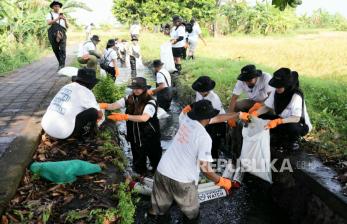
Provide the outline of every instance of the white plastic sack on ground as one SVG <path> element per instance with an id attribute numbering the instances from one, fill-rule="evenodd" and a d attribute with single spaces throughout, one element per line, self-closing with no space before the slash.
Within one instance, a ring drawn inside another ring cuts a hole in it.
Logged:
<path id="1" fill-rule="evenodd" d="M 158 119 L 162 119 L 166 118 L 170 116 L 165 110 L 160 107 L 158 107 L 158 110 L 157 115 Z"/>
<path id="2" fill-rule="evenodd" d="M 160 60 L 164 63 L 163 67 L 171 73 L 172 72 L 176 71 L 174 60 L 172 52 L 172 46 L 170 42 L 166 42 L 160 46 Z"/>
<path id="3" fill-rule="evenodd" d="M 61 69 L 58 72 L 59 75 L 62 75 L 70 77 L 75 76 L 77 76 L 78 70 L 78 68 L 74 67 L 65 67 Z"/>
<path id="4" fill-rule="evenodd" d="M 253 118 L 251 123 L 248 124 L 248 127 L 244 127 L 242 131 L 243 138 L 243 142 L 241 154 L 240 158 L 241 164 L 243 171 L 248 172 L 272 184 L 271 166 L 270 168 L 271 161 L 270 146 L 270 137 L 269 130 L 265 130 L 264 126 L 266 125 L 268 121 L 257 118 Z"/>

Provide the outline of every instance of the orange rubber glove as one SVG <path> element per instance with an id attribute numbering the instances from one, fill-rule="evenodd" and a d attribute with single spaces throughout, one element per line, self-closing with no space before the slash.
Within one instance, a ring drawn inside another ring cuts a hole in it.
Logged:
<path id="1" fill-rule="evenodd" d="M 235 119 L 229 119 L 227 122 L 229 126 L 230 127 L 231 127 L 235 128 L 237 126 L 236 121 Z"/>
<path id="2" fill-rule="evenodd" d="M 223 177 L 220 177 L 219 182 L 218 181 L 217 186 L 223 187 L 225 190 L 229 192 L 232 186 L 232 184 L 231 180 L 228 179 Z"/>
<path id="3" fill-rule="evenodd" d="M 184 107 L 182 111 L 182 112 L 186 114 L 187 113 L 191 111 L 192 109 L 190 105 L 188 105 Z"/>
<path id="4" fill-rule="evenodd" d="M 101 109 L 107 109 L 108 105 L 107 103 L 99 103 L 100 110 Z"/>
<path id="5" fill-rule="evenodd" d="M 257 110 L 261 108 L 262 106 L 262 104 L 260 103 L 256 103 L 253 105 L 254 106 L 250 108 L 248 112 L 250 114 L 254 116 L 258 116 Z"/>
<path id="6" fill-rule="evenodd" d="M 250 118 L 250 114 L 246 112 L 240 112 L 239 119 L 246 122 L 249 122 Z"/>
<path id="7" fill-rule="evenodd" d="M 112 113 L 112 114 L 108 116 L 108 119 L 115 121 L 125 121 L 123 120 L 127 121 L 129 117 L 129 115 L 127 114 L 116 113 Z"/>
<path id="8" fill-rule="evenodd" d="M 148 91 L 147 89 L 147 94 L 152 96 L 153 94 L 154 96 L 154 91 L 150 89 Z"/>
<path id="9" fill-rule="evenodd" d="M 274 128 L 281 124 L 283 124 L 283 119 L 281 118 L 277 118 L 279 119 L 276 119 L 269 121 L 266 127 L 270 129 Z"/>
<path id="10" fill-rule="evenodd" d="M 118 77 L 120 75 L 120 71 L 118 67 L 116 67 L 115 70 L 115 77 Z"/>

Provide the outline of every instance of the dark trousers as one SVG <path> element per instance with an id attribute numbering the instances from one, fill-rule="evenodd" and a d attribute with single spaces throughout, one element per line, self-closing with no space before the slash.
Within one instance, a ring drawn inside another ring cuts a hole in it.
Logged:
<path id="1" fill-rule="evenodd" d="M 75 127 L 71 137 L 81 138 L 82 137 L 87 136 L 94 132 L 95 128 L 96 128 L 96 124 L 98 116 L 98 111 L 94 108 L 90 108 L 84 111 L 83 111 L 76 116 L 75 125 Z"/>
<path id="2" fill-rule="evenodd" d="M 221 147 L 222 139 L 225 138 L 226 128 L 226 124 L 224 123 L 218 123 L 216 124 L 211 124 L 206 126 L 206 130 L 209 134 L 212 140 L 212 148 L 211 152 L 213 160 L 214 159 L 218 159 L 219 157 L 219 152 Z"/>
<path id="3" fill-rule="evenodd" d="M 134 56 L 130 56 L 130 60 L 131 74 L 132 77 L 136 77 L 137 76 L 136 67 L 136 58 Z"/>
<path id="4" fill-rule="evenodd" d="M 172 97 L 173 96 L 167 96 L 164 94 L 168 94 L 163 90 L 157 93 L 157 100 L 159 107 L 163 108 L 165 111 L 169 111 L 171 105 Z"/>
<path id="5" fill-rule="evenodd" d="M 150 161 L 150 163 L 153 169 L 153 173 L 155 171 L 158 165 L 162 155 L 162 150 L 161 146 L 160 139 L 151 139 L 153 140 L 148 139 L 147 143 L 143 144 L 141 147 L 138 145 L 131 142 L 131 147 L 133 158 L 133 167 L 134 171 L 141 175 L 142 175 L 146 174 L 147 170 L 146 162 L 148 157 Z"/>
<path id="6" fill-rule="evenodd" d="M 299 122 L 297 123 L 289 123 L 278 125 L 276 128 L 270 129 L 270 133 L 273 137 L 286 141 L 290 142 L 297 141 L 300 137 L 305 136 L 308 132 L 308 126 Z M 269 120 L 273 120 L 281 117 L 277 116 L 279 115 L 265 114 L 261 116 L 260 117 L 260 118 Z"/>
<path id="7" fill-rule="evenodd" d="M 110 66 L 108 66 L 106 70 L 107 74 L 114 80 L 116 80 L 115 72 L 115 68 Z"/>
<path id="8" fill-rule="evenodd" d="M 48 33 L 48 37 L 54 53 L 58 61 L 60 67 L 61 66 L 65 66 L 66 54 L 66 42 L 67 38 L 66 33 L 67 32 L 63 31 L 64 35 L 63 39 L 58 43 L 57 44 L 54 34 L 55 33 L 51 30 L 49 30 Z"/>

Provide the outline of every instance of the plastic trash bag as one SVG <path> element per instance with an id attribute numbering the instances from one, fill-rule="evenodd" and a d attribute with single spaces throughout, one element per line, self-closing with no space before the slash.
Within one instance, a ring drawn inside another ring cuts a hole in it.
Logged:
<path id="1" fill-rule="evenodd" d="M 70 161 L 50 162 L 35 162 L 31 164 L 30 169 L 31 173 L 37 174 L 46 179 L 58 184 L 62 184 L 74 182 L 76 180 L 76 176 L 81 176 L 101 172 L 101 169 L 99 165 L 80 160 L 68 160 Z"/>
<path id="2" fill-rule="evenodd" d="M 159 107 L 158 106 L 158 110 L 157 115 L 158 119 L 162 119 L 166 118 L 170 116 L 163 108 Z"/>
<path id="3" fill-rule="evenodd" d="M 62 75 L 70 77 L 75 76 L 77 76 L 78 70 L 78 68 L 74 67 L 65 67 L 61 69 L 58 72 L 59 75 Z"/>
<path id="4" fill-rule="evenodd" d="M 248 172 L 272 184 L 271 164 L 270 141 L 270 135 L 269 130 L 265 130 L 265 126 L 268 121 L 257 118 L 252 118 L 252 122 L 248 124 L 248 126 L 243 128 L 242 133 L 243 137 L 243 141 L 241 153 L 240 158 L 239 157 L 241 163 L 242 171 Z"/>
<path id="5" fill-rule="evenodd" d="M 171 73 L 175 71 L 176 71 L 174 60 L 172 52 L 172 46 L 170 42 L 166 42 L 160 46 L 160 60 L 164 63 L 163 67 L 168 71 Z"/>
<path id="6" fill-rule="evenodd" d="M 106 77 L 107 75 L 106 71 L 104 69 L 100 68 L 100 77 Z"/>

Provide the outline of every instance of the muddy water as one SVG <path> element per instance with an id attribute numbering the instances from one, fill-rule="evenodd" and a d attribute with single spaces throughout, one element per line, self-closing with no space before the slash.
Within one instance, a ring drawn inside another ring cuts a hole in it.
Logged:
<path id="1" fill-rule="evenodd" d="M 220 224 L 233 223 L 237 224 L 242 223 L 260 224 L 264 223 L 285 223 L 286 218 L 276 208 L 272 203 L 271 198 L 270 186 L 262 181 L 250 176 L 245 175 L 244 182 L 241 188 L 233 191 L 229 196 L 202 203 L 200 207 L 200 223 L 205 224 Z M 162 137 L 162 146 L 165 151 L 168 148 L 178 128 L 178 117 L 181 110 L 181 106 L 177 101 L 173 101 L 171 107 L 170 117 L 160 120 Z M 121 145 L 129 161 L 128 172 L 132 174 L 131 165 L 132 157 L 130 147 L 125 138 L 126 131 L 125 122 L 118 123 L 118 129 L 120 133 Z M 137 208 L 136 217 L 136 223 L 139 224 L 144 223 L 144 214 L 150 206 L 150 197 L 146 196 L 142 196 Z M 181 214 L 177 206 L 173 205 L 170 211 L 171 223 L 181 223 Z M 138 76 L 144 76 L 148 79 L 153 80 L 151 72 L 145 68 L 138 71 Z M 124 69 L 123 74 L 117 82 L 124 82 L 128 80 L 130 76 L 128 71 Z M 126 93 L 130 93 L 130 89 L 127 89 Z"/>

